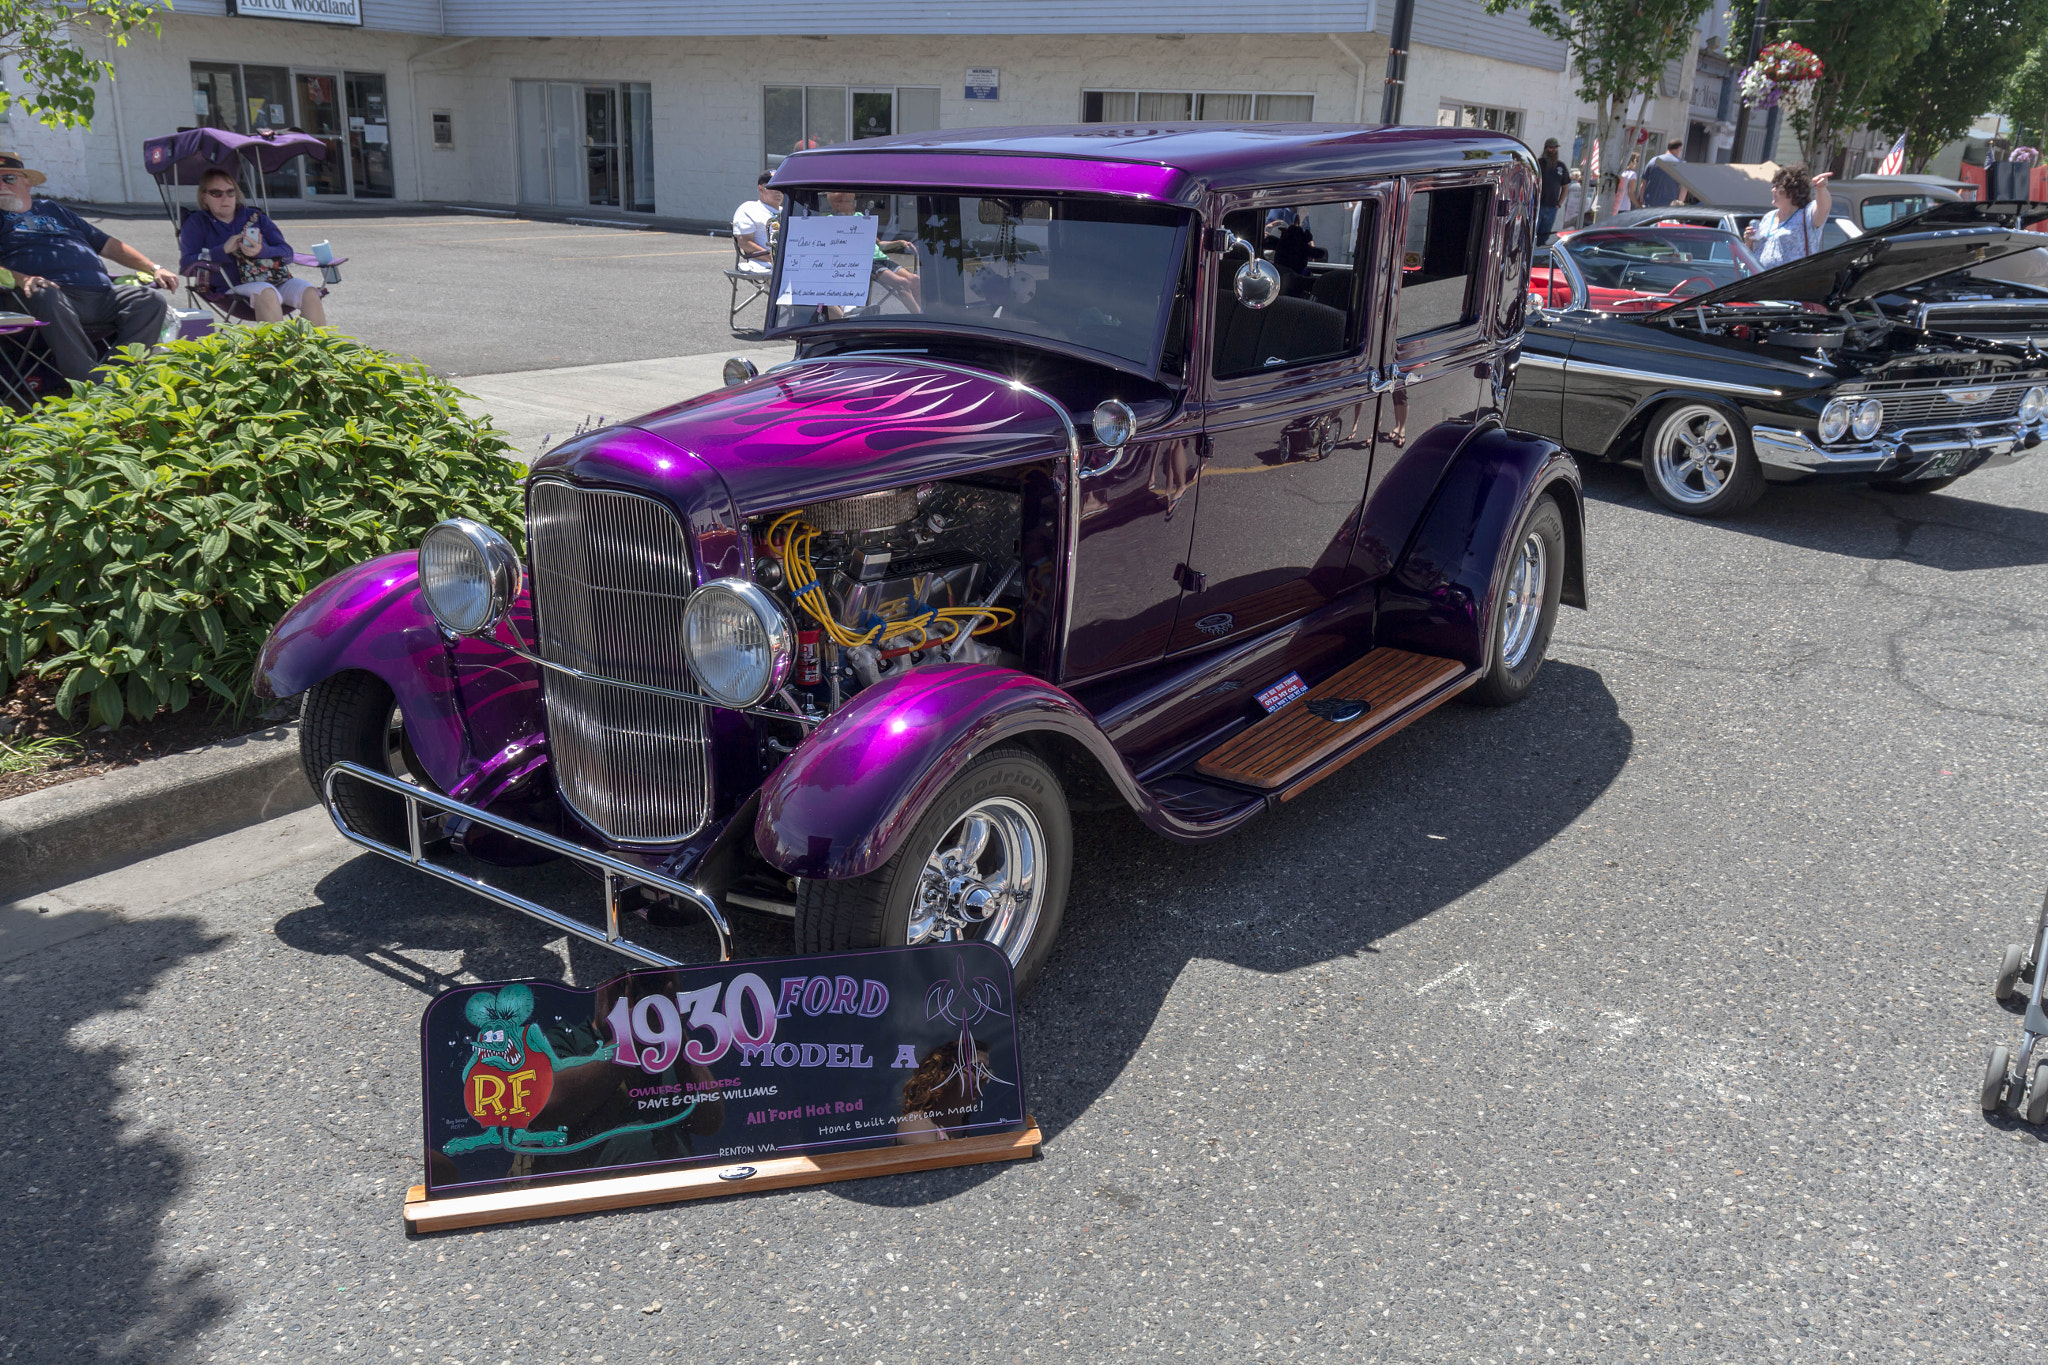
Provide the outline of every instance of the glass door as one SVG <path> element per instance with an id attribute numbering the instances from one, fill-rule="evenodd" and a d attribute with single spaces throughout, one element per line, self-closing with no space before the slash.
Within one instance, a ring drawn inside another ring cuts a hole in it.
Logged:
<path id="1" fill-rule="evenodd" d="M 583 90 L 584 155 L 587 203 L 596 206 L 619 207 L 618 91 L 613 86 L 586 86 Z"/>
<path id="2" fill-rule="evenodd" d="M 395 193 L 390 124 L 387 108 L 385 77 L 379 73 L 347 73 L 344 79 L 348 118 L 349 162 L 356 198 L 393 198 Z"/>
<path id="3" fill-rule="evenodd" d="M 295 77 L 300 129 L 324 140 L 330 151 L 325 162 L 304 158 L 304 193 L 308 196 L 347 196 L 350 192 L 347 151 L 340 79 L 335 74 L 300 72 Z"/>

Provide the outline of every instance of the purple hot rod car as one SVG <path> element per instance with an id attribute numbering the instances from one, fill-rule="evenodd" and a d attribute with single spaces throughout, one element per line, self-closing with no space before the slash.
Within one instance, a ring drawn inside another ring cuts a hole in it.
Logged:
<path id="1" fill-rule="evenodd" d="M 881 139 L 791 155 L 774 179 L 789 197 L 767 324 L 798 356 L 762 376 L 734 361 L 726 388 L 561 445 L 536 461 L 527 488 L 526 553 L 465 518 L 317 587 L 277 628 L 259 668 L 268 695 L 304 693 L 304 761 L 342 831 L 358 842 L 654 965 L 670 960 L 620 935 L 620 909 L 701 911 L 724 933 L 731 907 L 790 916 L 805 952 L 975 937 L 998 943 L 1026 979 L 1043 963 L 1061 917 L 1072 863 L 1071 811 L 1125 805 L 1160 835 L 1192 842 L 1235 831 L 1456 694 L 1499 706 L 1525 694 L 1542 663 L 1558 604 L 1585 605 L 1579 473 L 1559 446 L 1501 425 L 1520 344 L 1533 211 L 1532 161 L 1520 143 L 1470 130 L 1203 124 L 978 131 Z M 566 855 L 604 878 L 606 924 L 591 928 L 438 854 L 441 839 L 476 861 L 511 866 Z"/>

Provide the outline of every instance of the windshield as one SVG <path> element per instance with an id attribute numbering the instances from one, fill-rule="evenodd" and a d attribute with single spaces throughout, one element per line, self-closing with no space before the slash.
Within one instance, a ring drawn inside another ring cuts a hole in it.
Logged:
<path id="1" fill-rule="evenodd" d="M 1187 218 L 1185 211 L 1155 205 L 1076 198 L 798 190 L 793 192 L 778 246 L 780 276 L 771 328 L 960 325 L 1064 343 L 1151 369 L 1181 274 L 1177 237 Z"/>
<path id="2" fill-rule="evenodd" d="M 1567 254 L 1587 287 L 1586 307 L 1609 312 L 1644 312 L 1759 274 L 1763 269 L 1738 237 L 1721 229 L 1676 227 L 1588 229 L 1557 239 L 1552 248 Z M 1532 289 L 1542 289 L 1542 284 L 1532 279 Z"/>

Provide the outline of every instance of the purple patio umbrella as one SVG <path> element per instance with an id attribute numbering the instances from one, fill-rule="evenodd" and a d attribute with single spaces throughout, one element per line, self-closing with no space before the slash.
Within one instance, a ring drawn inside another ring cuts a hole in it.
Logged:
<path id="1" fill-rule="evenodd" d="M 203 172 L 214 168 L 235 169 L 237 164 L 253 166 L 263 174 L 274 172 L 296 157 L 305 156 L 324 161 L 330 156 L 330 146 L 319 137 L 299 132 L 247 135 L 211 128 L 197 128 L 145 140 L 145 167 L 160 186 L 196 185 Z"/>

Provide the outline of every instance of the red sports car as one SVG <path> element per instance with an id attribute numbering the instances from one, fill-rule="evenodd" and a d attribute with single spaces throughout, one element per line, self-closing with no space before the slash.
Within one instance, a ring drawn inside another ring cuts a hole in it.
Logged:
<path id="1" fill-rule="evenodd" d="M 1762 272 L 1763 268 L 1738 236 L 1725 230 L 1701 227 L 1595 226 L 1560 234 L 1535 254 L 1529 279 L 1530 303 L 1541 308 L 1589 308 L 1601 312 L 1629 314 L 1655 312 L 1681 300 Z"/>

